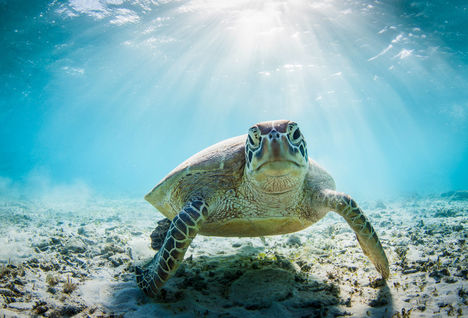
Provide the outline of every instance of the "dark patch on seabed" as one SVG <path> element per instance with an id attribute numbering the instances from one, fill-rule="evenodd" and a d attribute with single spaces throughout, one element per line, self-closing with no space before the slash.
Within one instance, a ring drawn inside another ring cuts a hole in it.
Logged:
<path id="1" fill-rule="evenodd" d="M 369 317 L 463 317 L 468 313 L 468 264 L 466 248 L 468 213 L 467 191 L 455 191 L 432 197 L 413 196 L 396 200 L 364 202 L 362 206 L 377 231 L 389 258 L 391 275 L 387 282 L 383 281 L 359 247 L 353 233 L 340 217 L 331 213 L 325 219 L 303 231 L 289 235 L 268 237 L 263 240 L 256 238 L 222 238 L 197 236 L 189 249 L 185 261 L 164 287 L 158 299 L 148 299 L 136 286 L 133 270 L 135 264 L 143 263 L 152 257 L 149 235 L 161 216 L 144 202 L 134 200 L 89 202 L 80 206 L 51 206 L 43 203 L 23 202 L 3 200 L 0 204 L 0 317 L 28 317 L 33 316 L 56 317 L 168 317 L 335 317 L 340 316 Z"/>

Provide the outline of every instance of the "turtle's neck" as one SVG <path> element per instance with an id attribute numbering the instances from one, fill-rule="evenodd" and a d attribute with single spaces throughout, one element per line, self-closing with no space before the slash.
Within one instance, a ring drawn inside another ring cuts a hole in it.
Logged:
<path id="1" fill-rule="evenodd" d="M 251 180 L 247 174 L 244 174 L 244 179 L 239 188 L 240 191 L 245 198 L 255 204 L 259 204 L 268 208 L 285 210 L 294 206 L 301 201 L 303 194 L 304 179 L 300 180 L 289 176 L 269 177 L 265 178 L 265 182 L 263 182 L 261 187 Z"/>

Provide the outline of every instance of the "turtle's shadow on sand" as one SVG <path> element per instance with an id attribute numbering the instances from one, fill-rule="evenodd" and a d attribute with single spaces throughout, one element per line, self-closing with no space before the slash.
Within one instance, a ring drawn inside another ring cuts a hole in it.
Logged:
<path id="1" fill-rule="evenodd" d="M 370 303 L 372 307 L 369 311 L 369 317 L 392 317 L 394 313 L 393 306 L 393 298 L 390 289 L 387 284 L 387 281 L 383 286 L 379 287 L 378 295 Z"/>
<path id="2" fill-rule="evenodd" d="M 193 313 L 197 316 L 222 316 L 247 317 L 258 316 L 281 317 L 333 317 L 350 315 L 346 311 L 346 299 L 340 298 L 340 286 L 332 282 L 323 281 L 301 271 L 288 260 L 280 258 L 260 258 L 256 255 L 247 255 L 202 256 L 194 259 L 189 257 L 181 265 L 174 276 L 164 286 L 159 297 L 153 300 L 146 297 L 141 297 L 141 304 L 159 306 L 174 313 Z"/>

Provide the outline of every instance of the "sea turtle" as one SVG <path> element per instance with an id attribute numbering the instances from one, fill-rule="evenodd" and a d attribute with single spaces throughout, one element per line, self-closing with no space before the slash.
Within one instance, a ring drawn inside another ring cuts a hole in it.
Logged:
<path id="1" fill-rule="evenodd" d="M 335 191 L 335 182 L 329 174 L 308 156 L 305 140 L 297 124 L 287 120 L 279 120 L 259 123 L 251 127 L 247 134 L 225 140 L 205 149 L 191 157 L 178 166 L 144 197 L 167 218 L 161 221 L 152 236 L 152 246 L 159 250 L 150 263 L 143 267 L 134 267 L 138 286 L 149 296 L 156 296 L 163 285 L 179 266 L 190 243 L 197 234 L 212 236 L 247 237 L 274 235 L 294 232 L 304 229 L 322 218 L 330 211 L 335 211 L 343 217 L 354 231 L 365 255 L 369 257 L 379 273 L 385 280 L 389 275 L 388 260 L 376 233 L 368 220 L 356 203 L 349 195 Z"/>

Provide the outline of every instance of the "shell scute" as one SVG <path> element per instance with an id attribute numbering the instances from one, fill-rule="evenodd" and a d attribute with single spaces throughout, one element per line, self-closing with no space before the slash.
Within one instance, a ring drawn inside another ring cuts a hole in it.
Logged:
<path id="1" fill-rule="evenodd" d="M 218 191 L 224 189 L 224 191 L 236 186 L 242 177 L 245 163 L 245 142 L 248 135 L 243 135 L 227 139 L 211 146 L 203 150 L 184 161 L 172 171 L 144 197 L 149 202 L 168 218 L 172 219 L 189 200 L 197 197 L 208 198 Z"/>

